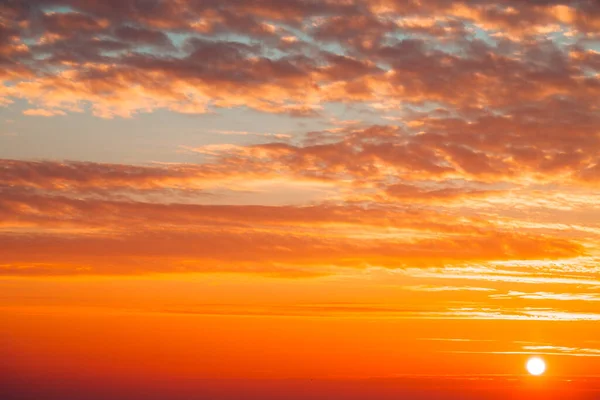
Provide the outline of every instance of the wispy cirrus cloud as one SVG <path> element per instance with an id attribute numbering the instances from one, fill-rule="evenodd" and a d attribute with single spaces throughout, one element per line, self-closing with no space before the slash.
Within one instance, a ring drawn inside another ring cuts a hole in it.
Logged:
<path id="1" fill-rule="evenodd" d="M 539 292 L 528 293 L 516 291 L 510 291 L 505 294 L 495 294 L 490 296 L 491 298 L 500 299 L 512 299 L 516 298 L 536 300 L 546 300 L 569 301 L 600 301 L 600 297 L 594 293 L 561 293 Z"/>
<path id="2" fill-rule="evenodd" d="M 541 345 L 529 345 L 527 346 L 523 346 L 523 350 L 535 352 L 540 352 L 544 354 L 568 355 L 573 356 L 600 357 L 600 350 L 596 349 L 587 348 L 569 347 L 563 346 Z"/>
<path id="3" fill-rule="evenodd" d="M 402 289 L 413 291 L 422 292 L 444 292 L 463 291 L 486 292 L 492 292 L 496 290 L 496 289 L 480 287 L 462 286 L 449 286 L 418 285 L 414 286 L 406 286 Z"/>
<path id="4" fill-rule="evenodd" d="M 432 268 L 412 268 L 401 270 L 402 274 L 414 277 L 432 279 L 452 280 L 459 281 L 472 281 L 537 285 L 561 284 L 562 285 L 580 285 L 590 287 L 594 287 L 598 286 L 599 281 L 594 270 L 588 272 L 582 271 L 576 275 L 567 269 L 565 270 L 559 267 L 554 268 L 552 272 L 545 272 L 541 273 L 534 270 L 524 269 L 499 269 L 489 265 L 480 264 L 478 265 L 468 264 L 461 267 L 451 266 Z M 564 260 L 568 260 L 567 256 Z"/>

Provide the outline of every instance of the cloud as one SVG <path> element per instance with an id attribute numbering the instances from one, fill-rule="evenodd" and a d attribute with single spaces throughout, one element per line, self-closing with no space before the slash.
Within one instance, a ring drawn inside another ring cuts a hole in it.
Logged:
<path id="1" fill-rule="evenodd" d="M 480 260 L 505 259 L 521 246 L 530 248 L 523 256 L 542 257 L 558 257 L 569 255 L 572 250 L 555 249 L 544 243 L 544 248 L 538 247 L 537 238 L 517 237 L 499 239 L 498 235 L 410 241 L 405 239 L 356 239 L 351 236 L 339 236 L 343 231 L 331 229 L 329 234 L 322 234 L 328 225 L 315 223 L 308 228 L 291 231 L 287 227 L 263 221 L 248 226 L 239 222 L 248 216 L 243 210 L 232 210 L 241 217 L 234 220 L 196 217 L 196 222 L 173 219 L 153 222 L 151 218 L 121 213 L 111 215 L 111 208 L 103 207 L 104 217 L 83 216 L 84 222 L 69 217 L 53 220 L 46 211 L 43 215 L 30 214 L 8 224 L 2 237 L 4 275 L 51 274 L 53 270 L 48 264 L 56 265 L 58 271 L 67 270 L 75 274 L 129 274 L 167 272 L 231 272 L 246 273 L 277 272 L 286 275 L 286 271 L 300 268 L 319 273 L 328 273 L 329 266 L 364 268 L 369 265 L 378 265 L 395 268 L 417 263 L 458 262 L 475 259 Z M 468 242 L 473 248 L 465 248 Z M 41 263 L 43 268 L 35 267 Z"/>
<path id="2" fill-rule="evenodd" d="M 563 285 L 584 286 L 592 288 L 597 287 L 600 282 L 597 278 L 594 269 L 581 269 L 575 272 L 568 264 L 575 264 L 579 262 L 578 258 L 572 258 L 564 257 L 557 265 L 544 271 L 536 270 L 535 268 L 519 267 L 519 262 L 514 260 L 498 261 L 492 261 L 486 264 L 479 264 L 465 263 L 460 266 L 453 266 L 422 268 L 409 268 L 401 270 L 400 273 L 407 276 L 418 278 L 464 281 L 477 281 L 491 283 L 506 283 L 524 285 Z M 502 298 L 502 295 L 491 295 L 492 298 L 497 297 Z M 496 267 L 497 263 L 503 263 L 503 267 Z M 553 263 L 549 259 L 546 263 Z"/>
<path id="3" fill-rule="evenodd" d="M 416 268 L 422 275 L 499 282 L 591 282 L 590 276 L 545 276 L 530 265 L 530 274 L 499 273 L 498 261 L 572 259 L 592 254 L 598 227 L 592 225 L 594 198 L 584 193 L 599 182 L 600 118 L 594 102 L 600 93 L 598 55 L 591 45 L 600 10 L 594 2 L 535 2 L 471 0 L 455 3 L 437 0 L 421 4 L 389 0 L 308 2 L 304 1 L 133 1 L 36 0 L 2 4 L 0 26 L 1 104 L 20 99 L 29 103 L 24 115 L 49 116 L 88 112 L 103 118 L 129 117 L 162 109 L 183 113 L 214 113 L 222 109 L 247 108 L 265 113 L 314 118 L 319 129 L 290 136 L 275 132 L 216 130 L 220 135 L 243 135 L 261 142 L 246 145 L 222 143 L 199 146 L 179 144 L 196 163 L 132 165 L 65 161 L 0 161 L 1 228 L 15 239 L 15 249 L 47 241 L 65 247 L 67 238 L 90 248 L 89 258 L 75 250 L 63 257 L 69 271 L 79 264 L 101 273 L 90 249 L 107 245 L 117 264 L 122 243 L 129 243 L 128 261 L 109 271 L 126 272 L 162 270 L 158 266 L 138 267 L 149 243 L 213 243 L 193 251 L 173 245 L 161 247 L 164 270 L 218 270 L 273 270 L 277 267 L 325 270 L 331 266 Z M 223 194 L 244 192 L 275 205 L 262 208 L 228 203 Z M 298 191 L 296 205 L 268 192 L 266 181 Z M 39 265 L 42 259 L 25 261 L 14 251 L 8 270 Z M 240 259 L 228 260 L 224 245 L 236 242 Z M 353 112 L 347 124 L 333 110 L 342 108 Z M 119 228 L 120 224 L 142 234 L 138 240 Z M 559 223 L 548 219 L 559 211 L 566 215 Z M 271 243 L 271 250 L 249 250 Z M 485 264 L 484 270 L 469 269 L 476 263 Z M 441 270 L 421 270 L 427 263 Z M 462 271 L 443 269 L 461 264 Z M 287 224 L 299 227 L 297 232 L 284 228 Z M 223 254 L 210 253 L 220 247 Z"/>
<path id="4" fill-rule="evenodd" d="M 544 300 L 569 301 L 583 301 L 587 302 L 592 301 L 600 301 L 600 296 L 594 293 L 560 293 L 540 292 L 528 293 L 516 291 L 510 291 L 505 294 L 495 294 L 490 296 L 491 298 L 500 299 L 510 299 L 519 298 L 523 299 Z"/>
<path id="5" fill-rule="evenodd" d="M 435 313 L 431 313 L 431 316 L 439 315 L 440 318 L 474 319 L 487 320 L 518 320 L 522 321 L 526 320 L 547 321 L 600 321 L 600 314 L 580 312 L 571 312 L 558 310 L 538 309 L 513 310 L 511 309 L 493 309 L 485 308 L 466 308 L 450 310 L 446 312 Z"/>
<path id="6" fill-rule="evenodd" d="M 544 345 L 527 345 L 522 348 L 527 351 L 536 352 L 543 354 L 568 355 L 573 356 L 596 357 L 600 357 L 600 350 L 596 349 L 585 348 L 571 347 L 562 346 Z"/>
<path id="7" fill-rule="evenodd" d="M 138 188 L 183 184 L 211 174 L 211 170 L 205 170 L 201 167 L 182 165 L 166 167 L 162 166 L 143 166 L 108 164 L 85 162 L 21 161 L 16 160 L 0 160 L 2 171 L 0 178 L 0 183 L 4 185 L 11 185 L 41 189 L 52 189 L 67 188 L 71 186 L 81 188 L 115 188 L 119 187 Z"/>
<path id="8" fill-rule="evenodd" d="M 452 188 L 439 188 L 429 189 L 418 186 L 398 183 L 387 187 L 386 189 L 386 193 L 395 199 L 406 200 L 416 200 L 423 199 L 445 201 L 449 201 L 453 199 L 458 199 L 468 197 L 483 197 L 489 195 L 494 194 L 494 191 L 477 190 L 460 187 Z"/>
<path id="9" fill-rule="evenodd" d="M 404 289 L 414 291 L 430 292 L 465 291 L 484 292 L 495 291 L 495 289 L 490 288 L 486 288 L 466 286 L 435 286 L 420 285 L 416 286 L 407 286 L 403 287 Z"/>
<path id="10" fill-rule="evenodd" d="M 467 225 L 465 218 L 410 207 L 321 204 L 309 206 L 249 206 L 166 203 L 159 197 L 153 202 L 143 199 L 149 189 L 162 191 L 162 198 L 168 197 L 171 189 L 194 179 L 199 172 L 194 168 L 138 167 L 84 163 L 80 164 L 6 162 L 0 207 L 0 225 L 4 266 L 3 273 L 7 275 L 64 273 L 117 274 L 164 272 L 262 272 L 286 274 L 290 271 L 323 274 L 333 267 L 365 268 L 372 265 L 401 269 L 407 266 L 504 260 L 575 257 L 585 251 L 576 241 L 531 233 L 514 234 L 474 218 Z M 115 198 L 115 190 L 123 196 Z"/>
<path id="11" fill-rule="evenodd" d="M 35 109 L 30 109 L 23 111 L 23 114 L 29 116 L 36 116 L 49 117 L 59 115 L 65 115 L 65 112 L 60 110 L 55 110 Z"/>
<path id="12" fill-rule="evenodd" d="M 6 55 L 4 102 L 17 97 L 31 102 L 33 108 L 80 112 L 88 105 L 92 113 L 101 117 L 126 117 L 163 108 L 183 113 L 202 113 L 225 107 L 249 107 L 263 112 L 316 117 L 326 103 L 366 103 L 384 100 L 416 105 L 434 101 L 454 108 L 487 107 L 501 113 L 516 103 L 534 103 L 560 97 L 584 106 L 598 96 L 598 78 L 588 72 L 595 65 L 592 56 L 571 57 L 589 50 L 580 43 L 556 43 L 544 39 L 550 25 L 573 31 L 581 41 L 597 27 L 598 7 L 592 4 L 510 2 L 503 6 L 490 1 L 467 1 L 452 5 L 444 1 L 435 1 L 426 6 L 402 5 L 394 1 L 330 1 L 318 4 L 297 0 L 286 2 L 212 2 L 178 1 L 176 6 L 163 1 L 142 2 L 131 0 L 109 5 L 72 0 L 30 1 L 26 7 L 16 1 L 3 6 L 3 40 L 0 53 Z"/>
<path id="13" fill-rule="evenodd" d="M 255 136 L 271 138 L 278 139 L 291 139 L 293 135 L 278 133 L 261 133 L 244 131 L 228 130 L 211 130 L 210 132 L 219 134 L 224 135 L 230 135 L 251 136 Z"/>
<path id="14" fill-rule="evenodd" d="M 555 310 L 529 310 L 481 308 L 449 309 L 441 311 L 423 311 L 399 307 L 368 304 L 363 306 L 332 304 L 316 304 L 318 305 L 276 306 L 264 306 L 254 307 L 250 306 L 212 305 L 201 308 L 180 310 L 163 310 L 163 312 L 178 314 L 213 315 L 296 316 L 321 316 L 350 315 L 367 318 L 380 317 L 388 317 L 412 319 L 431 319 L 492 320 L 528 321 L 532 320 L 543 321 L 600 321 L 600 315 L 592 313 L 574 313 Z M 529 354 L 550 354 L 599 356 L 598 350 L 551 346 L 526 345 L 522 347 Z M 488 341 L 489 340 L 465 339 L 426 338 L 421 340 L 427 341 L 466 342 L 471 343 Z M 489 351 L 485 353 L 512 354 L 524 354 L 518 351 L 495 352 Z M 471 353 L 471 351 L 464 351 L 464 353 Z"/>

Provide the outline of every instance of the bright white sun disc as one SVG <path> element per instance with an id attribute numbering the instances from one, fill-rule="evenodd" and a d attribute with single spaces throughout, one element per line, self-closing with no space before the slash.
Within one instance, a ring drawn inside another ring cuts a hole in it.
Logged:
<path id="1" fill-rule="evenodd" d="M 544 373 L 546 369 L 546 365 L 544 361 L 540 358 L 539 357 L 535 357 L 530 359 L 529 359 L 526 366 L 528 372 L 532 375 L 538 376 L 543 374 Z"/>

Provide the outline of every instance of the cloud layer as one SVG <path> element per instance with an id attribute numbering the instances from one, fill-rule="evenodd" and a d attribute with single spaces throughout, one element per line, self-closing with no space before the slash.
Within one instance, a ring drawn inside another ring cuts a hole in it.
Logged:
<path id="1" fill-rule="evenodd" d="M 22 119 L 73 118 L 75 114 L 90 114 L 100 119 L 133 118 L 152 112 L 217 115 L 235 110 L 274 115 L 306 130 L 283 133 L 267 126 L 258 130 L 211 126 L 204 131 L 220 136 L 217 142 L 184 141 L 174 144 L 191 162 L 130 164 L 83 161 L 3 159 L 0 164 L 0 274 L 8 276 L 134 275 L 160 273 L 244 273 L 293 278 L 354 276 L 414 280 L 400 286 L 411 293 L 479 296 L 489 305 L 476 311 L 461 311 L 465 317 L 494 316 L 495 304 L 525 301 L 574 304 L 596 298 L 590 294 L 597 283 L 600 229 L 596 190 L 600 181 L 600 74 L 600 4 L 595 1 L 494 1 L 294 0 L 160 1 L 14 0 L 0 4 L 0 106 L 22 106 Z M 574 288 L 568 293 L 555 287 L 559 284 Z M 529 313 L 501 314 L 521 318 Z"/>

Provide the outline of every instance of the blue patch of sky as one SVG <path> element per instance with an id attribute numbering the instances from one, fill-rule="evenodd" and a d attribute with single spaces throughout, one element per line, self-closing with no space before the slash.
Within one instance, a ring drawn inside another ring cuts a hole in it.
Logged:
<path id="1" fill-rule="evenodd" d="M 110 58 L 115 59 L 116 63 L 122 57 L 128 54 L 130 52 L 127 50 L 106 50 L 98 52 L 100 55 L 106 57 Z M 141 50 L 140 53 L 142 53 Z"/>
<path id="2" fill-rule="evenodd" d="M 53 12 L 56 13 L 71 13 L 76 11 L 75 9 L 69 6 L 63 5 L 55 5 L 49 4 L 51 5 L 43 5 L 39 8 L 45 13 Z"/>
<path id="3" fill-rule="evenodd" d="M 250 46 L 255 45 L 258 41 L 254 40 L 250 37 L 243 35 L 235 33 L 228 32 L 228 33 L 214 35 L 214 36 L 211 37 L 215 37 L 218 39 L 224 39 L 231 42 L 242 44 Z"/>
<path id="4" fill-rule="evenodd" d="M 300 29 L 294 28 L 296 27 L 277 25 L 288 31 L 295 36 L 301 41 L 306 42 L 312 42 L 312 37 L 305 31 Z"/>
<path id="5" fill-rule="evenodd" d="M 429 49 L 439 51 L 450 54 L 461 55 L 463 51 L 462 45 L 454 41 L 442 40 L 432 35 L 419 33 L 402 31 L 400 27 L 400 29 L 386 34 L 383 40 L 383 45 L 392 46 L 400 43 L 406 40 L 422 40 Z M 480 38 L 488 42 L 492 43 L 491 38 L 482 36 L 477 38 Z M 477 37 L 475 31 L 474 37 Z M 441 22 L 442 26 L 445 23 Z"/>
<path id="6" fill-rule="evenodd" d="M 320 49 L 326 52 L 332 53 L 333 54 L 342 56 L 347 55 L 347 51 L 346 50 L 340 43 L 336 42 L 319 42 L 318 45 Z M 313 43 L 317 43 L 315 42 L 313 41 Z"/>
<path id="7" fill-rule="evenodd" d="M 482 41 L 491 47 L 496 47 L 497 43 L 496 39 L 486 30 L 473 23 L 465 22 L 465 27 L 473 34 L 473 38 L 477 39 Z"/>
<path id="8" fill-rule="evenodd" d="M 382 43 L 383 46 L 392 46 L 406 40 L 417 39 L 422 38 L 422 36 L 409 33 L 403 31 L 399 29 L 391 32 L 387 32 L 383 38 Z"/>
<path id="9" fill-rule="evenodd" d="M 598 75 L 600 71 L 594 68 L 590 67 L 582 67 L 582 72 L 584 77 L 589 78 L 596 78 Z"/>
<path id="10" fill-rule="evenodd" d="M 261 43 L 261 42 L 244 35 L 232 33 L 215 34 L 205 35 L 200 33 L 165 32 L 176 48 L 178 49 L 181 54 L 185 53 L 184 49 L 187 42 L 191 39 L 195 38 L 205 40 L 209 42 L 213 42 L 226 41 L 251 46 Z"/>
<path id="11" fill-rule="evenodd" d="M 348 55 L 346 50 L 338 41 L 317 40 L 311 35 L 309 33 L 311 29 L 310 27 L 314 21 L 309 19 L 304 25 L 304 31 L 291 27 L 286 27 L 289 31 L 295 35 L 301 41 L 317 47 L 323 51 L 338 55 Z"/>
<path id="12" fill-rule="evenodd" d="M 289 33 L 297 38 L 299 42 L 302 42 L 315 47 L 323 51 L 338 55 L 346 55 L 347 53 L 346 49 L 339 43 L 335 41 L 317 40 L 312 36 L 308 33 L 309 29 L 310 22 L 304 26 L 305 30 L 298 29 L 294 27 L 285 26 L 285 28 Z"/>
<path id="13" fill-rule="evenodd" d="M 191 36 L 189 33 L 173 32 L 165 32 L 169 39 L 170 39 L 174 46 L 179 47 L 177 48 L 182 47 Z"/>
<path id="14" fill-rule="evenodd" d="M 433 101 L 422 101 L 424 102 L 406 104 L 405 107 L 411 111 L 423 112 L 424 113 L 429 113 L 441 108 L 446 110 L 447 104 L 439 102 Z"/>
<path id="15" fill-rule="evenodd" d="M 430 47 L 434 50 L 440 51 L 451 55 L 460 56 L 464 55 L 464 49 L 462 44 L 454 42 L 434 42 L 430 43 Z"/>
<path id="16" fill-rule="evenodd" d="M 34 46 L 37 44 L 38 38 L 36 37 L 22 37 L 21 39 L 23 43 L 29 47 Z"/>
<path id="17" fill-rule="evenodd" d="M 560 30 L 549 33 L 545 36 L 559 46 L 570 46 L 576 44 L 580 38 L 578 33 L 574 35 L 567 35 L 570 31 L 571 27 L 567 25 L 561 24 L 560 26 Z"/>
<path id="18" fill-rule="evenodd" d="M 288 56 L 289 52 L 283 51 L 275 46 L 270 44 L 269 40 L 278 41 L 276 37 L 265 39 L 258 38 L 230 32 L 221 34 L 216 34 L 204 35 L 200 33 L 181 33 L 169 32 L 167 34 L 175 46 L 182 52 L 182 48 L 190 38 L 199 38 L 210 41 L 216 42 L 221 40 L 243 44 L 250 46 L 259 46 L 261 50 L 260 54 L 265 57 L 275 60 Z M 300 31 L 286 26 L 274 24 L 277 28 L 284 29 L 297 37 L 301 41 L 318 45 L 320 49 L 334 54 L 345 55 L 346 53 L 345 49 L 337 43 L 322 42 L 316 43 L 311 37 Z"/>
<path id="19" fill-rule="evenodd" d="M 597 39 L 587 39 L 583 40 L 579 43 L 584 49 L 593 51 L 598 52 L 600 52 L 600 37 Z"/>

